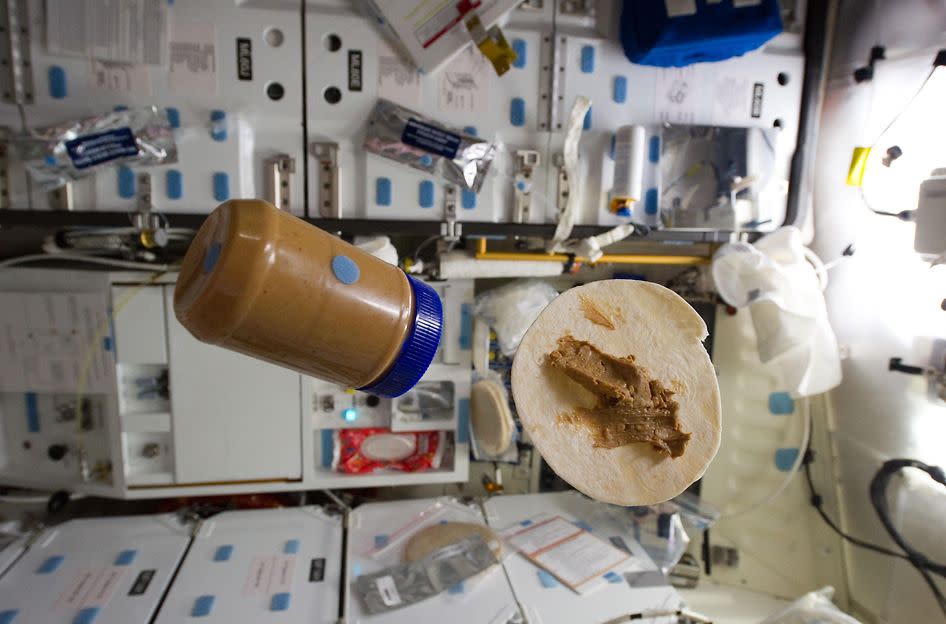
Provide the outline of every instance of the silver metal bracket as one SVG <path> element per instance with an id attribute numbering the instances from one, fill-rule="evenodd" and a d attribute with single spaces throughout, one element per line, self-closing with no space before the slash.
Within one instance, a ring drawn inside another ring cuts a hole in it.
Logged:
<path id="1" fill-rule="evenodd" d="M 538 151 L 532 150 L 516 150 L 516 170 L 514 180 L 514 196 L 513 223 L 523 223 L 529 221 L 531 205 L 531 197 L 533 186 L 533 172 L 540 164 L 540 155 Z"/>
<path id="2" fill-rule="evenodd" d="M 570 190 L 570 185 L 567 172 L 564 165 L 564 156 L 561 154 L 556 154 L 553 160 L 554 164 L 558 171 L 556 202 L 558 213 L 554 216 L 557 222 L 566 209 Z"/>
<path id="3" fill-rule="evenodd" d="M 47 199 L 50 209 L 55 210 L 70 211 L 74 210 L 74 203 L 73 182 L 67 182 L 62 185 L 47 192 Z"/>
<path id="4" fill-rule="evenodd" d="M 4 0 L 0 5 L 0 92 L 3 102 L 13 104 L 32 104 L 34 100 L 33 78 L 31 65 L 30 42 L 31 35 L 28 8 L 28 0 Z"/>
<path id="5" fill-rule="evenodd" d="M 158 213 L 153 210 L 153 199 L 151 174 L 141 171 L 136 177 L 136 211 L 132 216 L 132 223 L 138 234 L 141 245 L 147 249 L 166 246 L 168 242 L 168 236 L 165 219 Z"/>
<path id="6" fill-rule="evenodd" d="M 342 210 L 340 194 L 340 169 L 338 165 L 338 144 L 330 142 L 316 142 L 311 144 L 311 152 L 318 161 L 318 189 L 317 198 L 319 215 L 324 218 L 342 218 Z"/>
<path id="7" fill-rule="evenodd" d="M 540 59 L 541 65 L 539 89 L 540 102 L 538 110 L 538 130 L 543 131 L 553 132 L 562 129 L 561 109 L 564 103 L 564 87 L 566 36 L 545 34 L 540 47 Z"/>
<path id="8" fill-rule="evenodd" d="M 448 242 L 458 241 L 462 234 L 462 224 L 458 223 L 456 219 L 457 211 L 457 197 L 458 193 L 456 185 L 446 185 L 443 187 L 444 193 L 444 221 L 441 225 L 441 234 L 444 240 Z"/>
<path id="9" fill-rule="evenodd" d="M 291 209 L 291 178 L 296 169 L 295 159 L 286 154 L 278 154 L 266 160 L 264 166 L 268 195 L 267 200 L 279 209 L 287 211 Z"/>
<path id="10" fill-rule="evenodd" d="M 560 12 L 564 15 L 577 16 L 594 17 L 596 9 L 594 0 L 561 0 L 559 7 Z"/>

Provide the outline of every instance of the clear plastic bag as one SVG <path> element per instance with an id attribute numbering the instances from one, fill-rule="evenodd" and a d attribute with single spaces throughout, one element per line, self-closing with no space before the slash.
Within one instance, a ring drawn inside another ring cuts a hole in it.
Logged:
<path id="1" fill-rule="evenodd" d="M 505 355 L 510 356 L 515 353 L 525 333 L 541 312 L 559 293 L 548 284 L 538 280 L 516 280 L 505 285 L 478 295 L 474 303 L 474 313 L 485 320 L 495 331 L 500 348 Z"/>
<path id="2" fill-rule="evenodd" d="M 861 622 L 838 609 L 831 601 L 835 589 L 829 585 L 819 590 L 808 593 L 796 600 L 784 609 L 766 618 L 759 624 L 861 624 Z"/>
<path id="3" fill-rule="evenodd" d="M 671 502 L 667 502 L 651 506 L 626 508 L 611 506 L 604 507 L 601 513 L 607 514 L 611 520 L 626 528 L 628 532 L 644 549 L 657 567 L 665 575 L 677 564 L 687 548 L 690 541 L 682 522 L 679 506 Z"/>

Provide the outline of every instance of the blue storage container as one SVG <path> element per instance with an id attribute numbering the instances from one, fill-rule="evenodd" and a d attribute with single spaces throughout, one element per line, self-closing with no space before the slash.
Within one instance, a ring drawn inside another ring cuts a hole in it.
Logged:
<path id="1" fill-rule="evenodd" d="M 695 63 L 721 61 L 756 49 L 783 31 L 778 0 L 760 0 L 755 3 L 733 0 L 624 0 L 620 27 L 620 37 L 626 55 L 633 63 L 663 67 L 681 67 Z"/>

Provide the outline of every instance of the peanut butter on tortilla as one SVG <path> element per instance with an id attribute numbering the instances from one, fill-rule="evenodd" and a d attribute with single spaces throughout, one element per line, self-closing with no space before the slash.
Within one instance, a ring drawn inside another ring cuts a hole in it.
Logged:
<path id="1" fill-rule="evenodd" d="M 590 299 L 584 296 L 580 296 L 579 298 L 582 311 L 587 320 L 591 322 L 611 330 L 615 330 L 615 326 L 611 318 L 606 314 Z"/>
<path id="2" fill-rule="evenodd" d="M 572 413 L 559 415 L 559 422 L 584 427 L 590 434 L 594 447 L 611 449 L 639 442 L 649 443 L 656 451 L 674 458 L 682 456 L 692 434 L 682 431 L 678 416 L 679 404 L 671 397 L 675 394 L 660 381 L 652 378 L 645 369 L 635 364 L 634 355 L 619 358 L 603 353 L 591 343 L 566 335 L 558 339 L 558 348 L 548 354 L 547 363 L 595 395 L 597 402 L 593 408 L 577 407 Z"/>

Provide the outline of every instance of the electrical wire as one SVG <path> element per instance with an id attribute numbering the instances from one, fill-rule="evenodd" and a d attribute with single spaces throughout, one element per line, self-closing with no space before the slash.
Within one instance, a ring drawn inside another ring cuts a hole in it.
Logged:
<path id="1" fill-rule="evenodd" d="M 165 272 L 176 270 L 177 266 L 166 264 L 153 264 L 79 254 L 69 253 L 57 253 L 53 254 L 33 254 L 15 257 L 0 261 L 0 269 L 18 265 L 37 262 L 62 260 L 71 262 L 86 263 L 125 269 Z"/>
<path id="2" fill-rule="evenodd" d="M 932 78 L 939 65 L 934 65 L 930 70 L 920 85 L 902 108 L 898 111 L 888 123 L 880 132 L 872 143 L 868 146 L 868 150 L 873 150 L 883 137 L 909 109 L 924 90 Z M 881 210 L 874 208 L 867 197 L 862 184 L 860 184 L 859 189 L 862 202 L 870 211 L 877 215 L 895 217 L 905 221 L 909 221 L 913 210 L 905 210 L 898 212 L 893 212 Z"/>
<path id="3" fill-rule="evenodd" d="M 884 463 L 872 480 L 870 488 L 871 502 L 881 522 L 894 542 L 904 550 L 903 554 L 853 536 L 843 531 L 823 510 L 823 500 L 814 488 L 810 467 L 812 459 L 811 448 L 805 452 L 804 470 L 811 497 L 811 504 L 825 523 L 844 540 L 862 548 L 881 554 L 905 560 L 915 568 L 929 587 L 945 617 L 946 615 L 946 598 L 935 582 L 930 573 L 946 578 L 946 565 L 930 561 L 926 556 L 912 548 L 903 538 L 891 521 L 885 495 L 886 488 L 892 474 L 906 467 L 912 467 L 924 470 L 937 482 L 946 485 L 942 469 L 924 464 L 915 460 L 890 460 Z"/>

